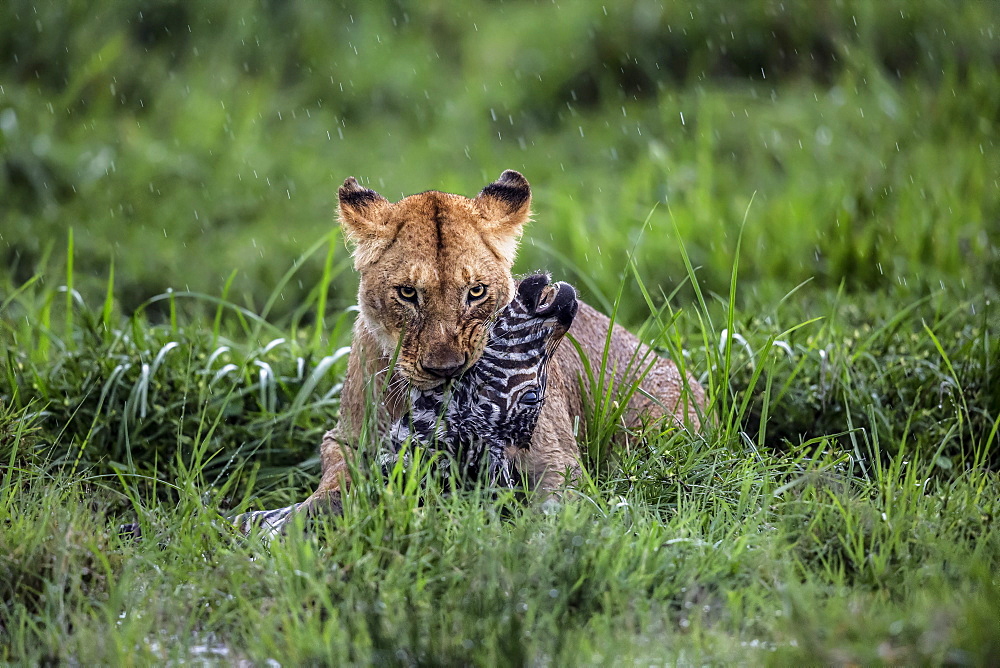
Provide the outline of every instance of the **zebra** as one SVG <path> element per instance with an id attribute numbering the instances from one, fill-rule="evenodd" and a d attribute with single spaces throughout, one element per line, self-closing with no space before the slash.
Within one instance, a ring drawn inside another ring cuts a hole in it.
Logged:
<path id="1" fill-rule="evenodd" d="M 410 388 L 410 410 L 392 424 L 382 445 L 375 454 L 375 461 L 387 476 L 402 455 L 404 467 L 409 463 L 409 448 L 417 446 L 439 454 L 434 470 L 444 480 L 459 488 L 483 483 L 492 487 L 513 489 L 523 484 L 515 463 L 517 453 L 528 448 L 545 400 L 548 364 L 576 315 L 578 304 L 575 288 L 564 282 L 552 282 L 548 274 L 536 273 L 519 281 L 514 299 L 500 312 L 492 323 L 481 358 L 452 384 L 426 390 Z M 270 536 L 280 533 L 303 504 L 299 503 L 279 509 L 247 512 L 230 520 L 241 533 L 248 534 L 257 529 Z"/>

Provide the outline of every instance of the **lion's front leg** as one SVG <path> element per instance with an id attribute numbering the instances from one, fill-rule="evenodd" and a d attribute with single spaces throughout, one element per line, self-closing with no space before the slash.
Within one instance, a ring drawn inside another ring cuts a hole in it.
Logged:
<path id="1" fill-rule="evenodd" d="M 350 484 L 349 458 L 354 456 L 353 449 L 348 446 L 341 440 L 339 428 L 326 432 L 320 446 L 320 451 L 322 466 L 322 476 L 316 491 L 301 504 L 302 509 L 314 514 L 339 511 L 342 507 L 341 500 L 342 494 L 346 492 Z"/>
<path id="2" fill-rule="evenodd" d="M 341 509 L 341 495 L 346 492 L 350 484 L 349 460 L 355 456 L 355 445 L 360 443 L 369 411 L 378 410 L 377 423 L 381 424 L 388 419 L 382 414 L 395 407 L 399 392 L 392 393 L 386 398 L 389 360 L 377 352 L 378 348 L 361 322 L 355 325 L 353 339 L 346 372 L 341 392 L 341 407 L 338 425 L 325 434 L 319 448 L 322 468 L 321 480 L 316 491 L 302 503 L 310 513 Z"/>

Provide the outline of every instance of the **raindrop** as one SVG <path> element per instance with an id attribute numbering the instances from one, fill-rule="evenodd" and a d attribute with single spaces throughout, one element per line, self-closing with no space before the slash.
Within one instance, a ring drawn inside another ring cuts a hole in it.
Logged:
<path id="1" fill-rule="evenodd" d="M 683 112 L 681 110 L 680 115 L 680 119 L 683 127 L 685 125 L 685 121 Z"/>

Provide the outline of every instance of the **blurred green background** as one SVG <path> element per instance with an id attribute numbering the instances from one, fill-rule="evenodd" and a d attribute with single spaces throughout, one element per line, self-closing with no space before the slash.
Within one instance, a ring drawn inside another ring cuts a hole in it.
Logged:
<path id="1" fill-rule="evenodd" d="M 296 257 L 333 229 L 337 185 L 352 174 L 390 198 L 431 188 L 472 195 L 507 168 L 520 169 L 534 186 L 536 215 L 517 269 L 549 268 L 582 286 L 585 298 L 598 304 L 613 295 L 632 247 L 643 279 L 669 293 L 684 276 L 675 225 L 707 289 L 726 292 L 740 224 L 747 217 L 741 271 L 744 286 L 766 298 L 779 297 L 807 278 L 816 286 L 907 295 L 938 288 L 996 290 L 1000 274 L 1000 161 L 996 144 L 1000 107 L 1000 5 L 994 2 L 651 2 L 279 2 L 82 2 L 6 0 L 0 10 L 0 264 L 15 284 L 60 263 L 73 227 L 78 291 L 89 301 L 101 299 L 113 259 L 116 295 L 125 314 L 168 287 L 217 294 L 236 269 L 234 296 L 259 307 Z M 321 273 L 322 257 L 314 257 L 283 292 L 273 314 L 291 311 Z M 330 306 L 344 307 L 354 301 L 354 277 L 347 271 L 336 280 Z M 623 314 L 633 322 L 646 311 L 634 290 Z"/>

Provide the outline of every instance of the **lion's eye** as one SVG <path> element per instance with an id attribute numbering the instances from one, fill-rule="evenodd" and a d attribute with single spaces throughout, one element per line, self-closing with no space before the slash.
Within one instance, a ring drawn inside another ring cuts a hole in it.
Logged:
<path id="1" fill-rule="evenodd" d="M 401 299 L 414 303 L 417 303 L 417 290 L 411 286 L 397 286 L 397 292 Z"/>
<path id="2" fill-rule="evenodd" d="M 478 284 L 468 289 L 468 293 L 469 301 L 474 301 L 480 299 L 484 297 L 486 293 L 486 286 L 482 284 Z"/>

